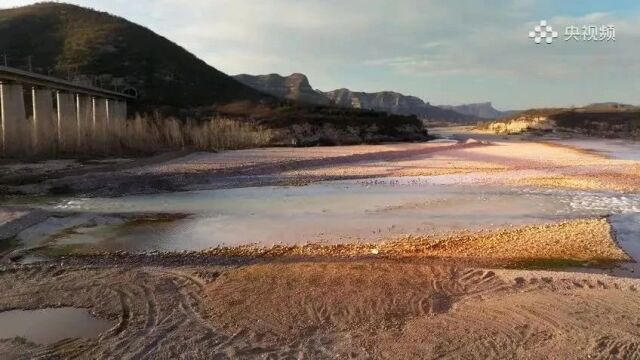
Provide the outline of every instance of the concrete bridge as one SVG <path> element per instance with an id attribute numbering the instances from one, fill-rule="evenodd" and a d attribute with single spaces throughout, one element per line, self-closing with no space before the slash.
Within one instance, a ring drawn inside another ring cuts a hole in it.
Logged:
<path id="1" fill-rule="evenodd" d="M 130 95 L 90 86 L 86 86 L 60 79 L 8 67 L 0 66 L 0 157 L 19 157 L 46 156 L 61 153 L 108 153 L 116 150 L 118 136 L 125 123 L 127 112 L 127 101 L 135 98 Z"/>

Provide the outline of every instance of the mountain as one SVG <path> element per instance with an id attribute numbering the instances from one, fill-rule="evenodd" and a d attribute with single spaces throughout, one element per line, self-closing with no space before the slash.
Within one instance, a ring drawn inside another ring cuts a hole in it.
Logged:
<path id="1" fill-rule="evenodd" d="M 305 103 L 321 105 L 325 105 L 329 103 L 328 98 L 321 92 L 314 90 L 311 86 L 305 74 L 295 73 L 291 75 L 284 77 L 278 74 L 259 75 L 255 75 L 242 74 L 234 76 L 235 79 L 246 85 L 276 97 L 298 101 Z"/>
<path id="2" fill-rule="evenodd" d="M 40 3 L 29 6 L 0 10 L 0 53 L 8 55 L 8 66 L 26 68 L 30 57 L 33 71 L 78 80 L 90 81 L 107 88 L 116 88 L 120 90 L 137 91 L 143 104 L 179 107 L 190 107 L 226 103 L 239 100 L 258 100 L 269 97 L 251 87 L 244 85 L 214 68 L 176 44 L 146 28 L 110 14 L 73 5 L 58 3 Z"/>
<path id="3" fill-rule="evenodd" d="M 393 91 L 386 91 L 370 93 L 364 92 L 354 92 L 344 88 L 331 91 L 325 93 L 332 103 L 342 107 L 346 107 L 384 111 L 394 114 L 407 115 L 415 115 L 421 119 L 432 120 L 458 122 L 476 122 L 476 117 L 461 114 L 447 109 L 443 109 L 426 103 L 421 99 L 417 97 L 404 95 Z"/>
<path id="4" fill-rule="evenodd" d="M 306 76 L 297 72 L 289 76 L 282 76 L 277 74 L 261 75 L 251 75 L 243 74 L 234 76 L 235 79 L 262 92 L 281 98 L 293 100 L 308 104 L 319 105 L 331 104 L 345 108 L 361 109 L 381 111 L 399 115 L 414 115 L 422 119 L 457 122 L 475 122 L 479 119 L 473 116 L 461 114 L 452 110 L 435 107 L 414 96 L 407 96 L 396 92 L 386 91 L 370 93 L 364 92 L 354 92 L 344 88 L 326 92 L 314 90 Z"/>
<path id="5" fill-rule="evenodd" d="M 474 116 L 475 117 L 485 119 L 496 119 L 501 118 L 512 115 L 515 111 L 500 111 L 494 108 L 491 102 L 484 102 L 482 103 L 476 103 L 459 105 L 455 106 L 443 105 L 438 105 L 440 108 L 452 110 L 464 115 Z"/>
<path id="6" fill-rule="evenodd" d="M 412 113 L 416 111 L 421 111 L 426 104 L 419 98 L 412 96 L 405 96 L 397 92 L 387 91 L 373 93 L 359 92 L 353 92 L 343 88 L 325 93 L 331 102 L 339 106 L 366 109 L 384 110 L 393 113 Z"/>

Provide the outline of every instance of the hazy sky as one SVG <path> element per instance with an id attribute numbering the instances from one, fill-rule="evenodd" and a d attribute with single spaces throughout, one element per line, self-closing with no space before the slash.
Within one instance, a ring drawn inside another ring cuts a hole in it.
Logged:
<path id="1" fill-rule="evenodd" d="M 615 101 L 640 104 L 640 1 L 595 1 L 519 0 L 515 1 L 439 0 L 184 0 L 74 0 L 70 2 L 107 11 L 148 27 L 191 51 L 215 67 L 229 74 L 248 73 L 254 74 L 302 72 L 309 76 L 312 86 L 324 90 L 344 87 L 361 91 L 392 90 L 418 96 L 434 104 L 453 104 L 492 101 L 498 109 L 517 109 L 541 106 L 581 105 L 592 102 Z M 563 39 L 567 25 L 608 25 L 616 27 L 616 42 L 568 42 Z M 560 33 L 552 44 L 535 44 L 527 34 L 543 18 Z M 27 5 L 35 2 L 26 0 L 0 0 L 0 7 Z"/>

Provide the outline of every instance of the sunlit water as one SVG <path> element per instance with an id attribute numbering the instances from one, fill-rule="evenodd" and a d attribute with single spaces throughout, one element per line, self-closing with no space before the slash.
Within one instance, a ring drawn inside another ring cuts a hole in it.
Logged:
<path id="1" fill-rule="evenodd" d="M 38 344 L 48 345 L 64 339 L 73 338 L 94 338 L 114 325 L 111 322 L 96 318 L 90 315 L 86 309 L 82 309 L 67 307 L 63 308 L 50 308 L 34 310 L 16 310 L 0 312 L 0 339 L 8 339 L 21 337 Z"/>
<path id="2" fill-rule="evenodd" d="M 568 139 L 566 140 L 554 140 L 553 142 L 581 149 L 594 151 L 611 157 L 612 158 L 622 160 L 640 160 L 640 142 L 621 139 Z"/>
<path id="3" fill-rule="evenodd" d="M 218 246 L 229 246 L 249 244 L 271 245 L 280 243 L 295 244 L 314 242 L 338 243 L 342 242 L 386 240 L 402 234 L 416 234 L 439 233 L 465 229 L 483 229 L 555 221 L 580 217 L 616 214 L 632 214 L 640 211 L 640 196 L 576 191 L 526 189 L 478 185 L 472 187 L 429 183 L 418 177 L 410 178 L 323 182 L 301 187 L 266 187 L 214 190 L 111 198 L 69 199 L 53 205 L 54 209 L 98 213 L 103 220 L 99 226 L 80 227 L 73 233 L 58 237 L 56 241 L 60 245 L 87 244 L 107 250 L 147 251 L 152 250 L 200 250 Z M 105 214 L 125 212 L 136 213 L 189 213 L 187 218 L 171 222 L 128 224 L 118 221 L 104 220 Z"/>

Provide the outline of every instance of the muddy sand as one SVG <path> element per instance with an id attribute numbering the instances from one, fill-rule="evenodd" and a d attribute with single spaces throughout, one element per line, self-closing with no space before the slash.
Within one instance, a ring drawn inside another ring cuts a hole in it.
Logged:
<path id="1" fill-rule="evenodd" d="M 87 308 L 98 317 L 113 321 L 113 326 L 96 339 L 70 339 L 45 347 L 20 339 L 0 341 L 0 358 L 69 358 L 122 359 L 145 358 L 164 359 L 187 358 L 427 358 L 512 358 L 516 357 L 565 359 L 637 357 L 640 345 L 639 281 L 605 276 L 558 272 L 487 270 L 449 265 L 428 265 L 369 260 L 346 262 L 273 262 L 239 266 L 152 266 L 38 265 L 3 271 L 0 277 L 3 294 L 0 298 L 0 309 L 58 307 Z"/>
<path id="2" fill-rule="evenodd" d="M 373 359 L 471 359 L 534 358 L 557 359 L 640 359 L 640 280 L 634 272 L 619 274 L 610 270 L 635 258 L 621 247 L 610 218 L 605 216 L 473 231 L 461 231 L 444 234 L 411 233 L 374 243 L 222 247 L 189 253 L 99 253 L 90 255 L 68 254 L 33 263 L 6 262 L 0 266 L 0 311 L 58 308 L 86 309 L 90 315 L 111 325 L 94 336 L 68 338 L 47 345 L 35 342 L 26 334 L 0 340 L 0 358 L 157 359 L 195 358 L 238 359 Z M 24 180 L 8 177 L 1 181 L 4 194 L 43 194 L 61 192 L 89 197 L 199 189 L 287 184 L 301 185 L 327 179 L 422 176 L 431 181 L 469 185 L 482 184 L 637 193 L 638 161 L 545 143 L 489 137 L 480 141 L 300 149 L 262 149 L 209 154 L 201 153 L 157 159 L 120 160 L 111 165 L 69 162 L 19 167 Z M 16 218 L 35 218 L 28 207 L 6 207 L 0 220 L 16 226 Z"/>

